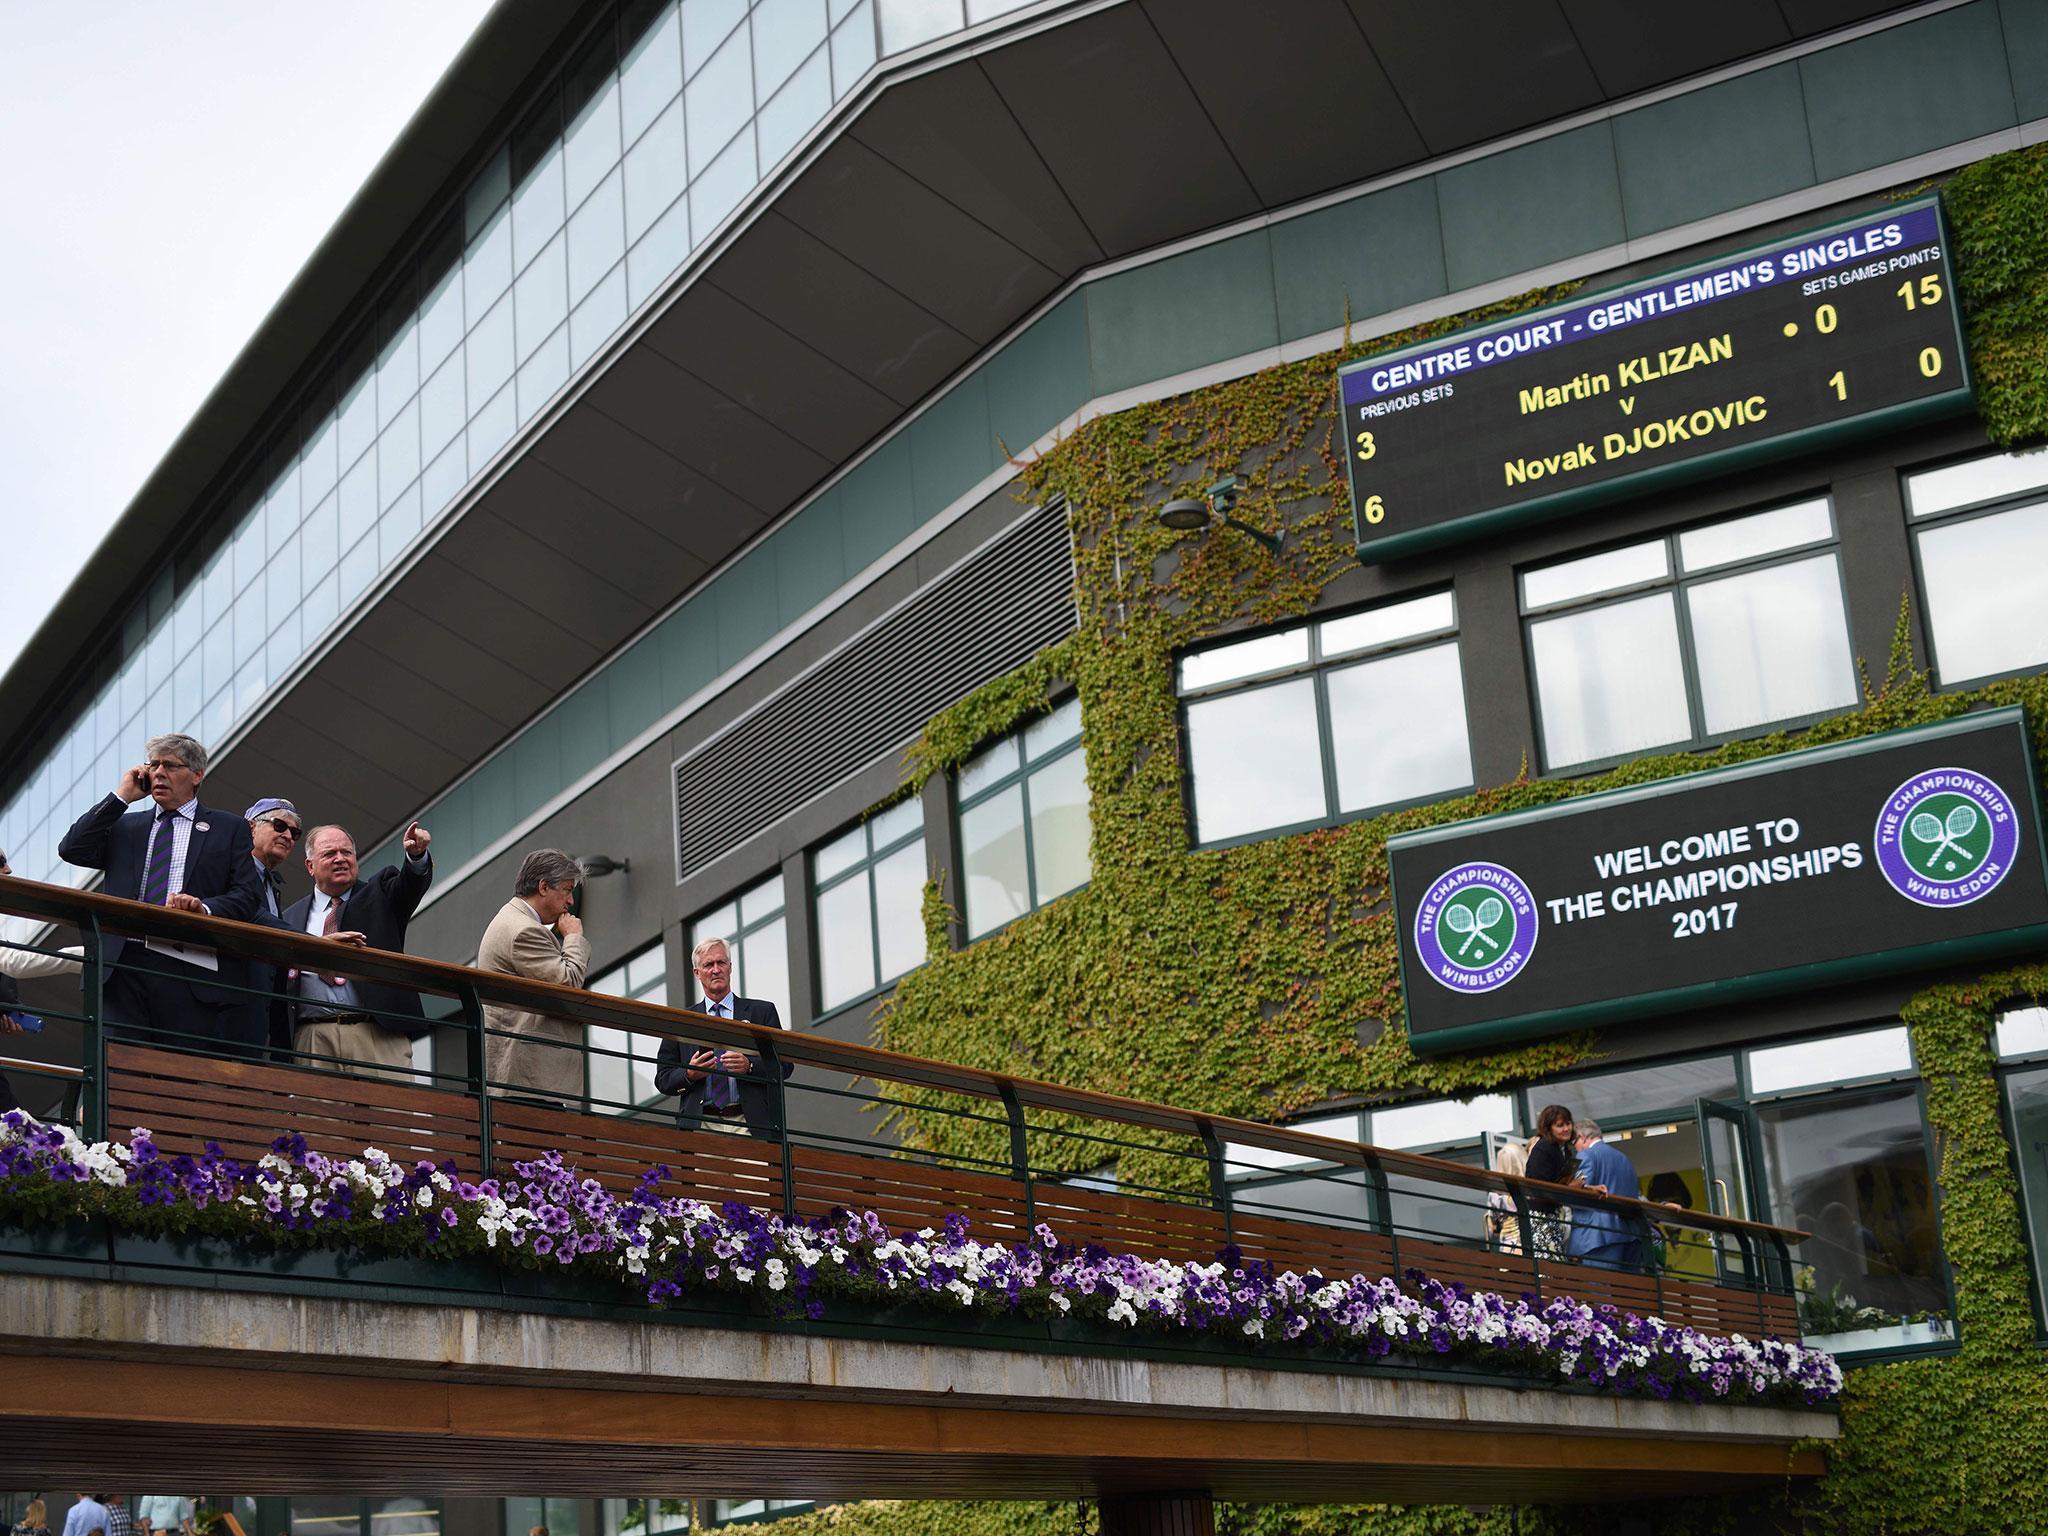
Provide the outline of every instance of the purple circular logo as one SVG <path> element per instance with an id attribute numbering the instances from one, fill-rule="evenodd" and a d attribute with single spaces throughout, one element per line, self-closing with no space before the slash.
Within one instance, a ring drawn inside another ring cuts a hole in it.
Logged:
<path id="1" fill-rule="evenodd" d="M 1944 766 L 1912 775 L 1888 796 L 1875 824 L 1874 845 L 1878 866 L 1886 881 L 1903 897 L 1927 907 L 1958 907 L 1976 901 L 1997 887 L 2014 866 L 2019 844 L 2019 819 L 2012 801 L 1996 783 L 1974 770 Z"/>
<path id="2" fill-rule="evenodd" d="M 1427 889 L 1416 916 L 1414 942 L 1420 961 L 1433 980 L 1456 992 L 1476 995 L 1503 987 L 1526 967 L 1538 937 L 1537 901 L 1527 884 L 1511 870 L 1491 862 L 1475 861 L 1457 865 L 1441 874 Z"/>

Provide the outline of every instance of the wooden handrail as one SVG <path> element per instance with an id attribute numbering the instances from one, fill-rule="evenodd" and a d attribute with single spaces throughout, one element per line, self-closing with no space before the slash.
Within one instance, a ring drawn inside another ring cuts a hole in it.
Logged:
<path id="1" fill-rule="evenodd" d="M 66 1065 L 5 1056 L 0 1056 L 0 1071 L 18 1071 L 28 1074 L 68 1080 L 79 1080 L 86 1076 L 82 1068 Z"/>
<path id="2" fill-rule="evenodd" d="M 1315 1161 L 1405 1174 L 1474 1191 L 1513 1190 L 1576 1207 L 1618 1209 L 1664 1224 L 1798 1241 L 1808 1234 L 1792 1229 L 1526 1179 L 1419 1154 L 1367 1146 L 1279 1126 L 1142 1101 L 832 1039 L 821 1034 L 792 1032 L 399 953 L 342 946 L 328 940 L 15 877 L 0 877 L 0 910 L 80 928 L 96 922 L 104 932 L 208 946 L 269 963 L 452 996 L 472 989 L 481 1001 L 659 1037 L 761 1050 L 765 1041 L 782 1060 L 844 1074 L 1002 1101 L 1010 1096 L 1028 1108 L 1293 1154 Z"/>

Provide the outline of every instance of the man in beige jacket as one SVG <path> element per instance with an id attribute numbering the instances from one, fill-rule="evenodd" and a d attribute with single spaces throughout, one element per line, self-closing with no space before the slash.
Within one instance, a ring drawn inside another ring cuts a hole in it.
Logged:
<path id="1" fill-rule="evenodd" d="M 582 986 L 591 951 L 579 918 L 569 913 L 582 872 L 576 861 L 561 850 L 541 849 L 526 855 L 516 876 L 515 895 L 493 919 L 480 943 L 477 968 L 575 987 Z M 516 1093 L 574 1105 L 584 1098 L 583 1026 L 566 1018 L 494 1004 L 485 1005 L 487 1076 L 494 1094 Z"/>

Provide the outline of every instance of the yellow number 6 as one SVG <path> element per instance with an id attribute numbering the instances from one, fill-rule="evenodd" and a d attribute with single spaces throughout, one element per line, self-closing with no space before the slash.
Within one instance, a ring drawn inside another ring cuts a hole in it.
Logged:
<path id="1" fill-rule="evenodd" d="M 1368 497 L 1363 506 L 1363 515 L 1367 523 L 1376 525 L 1384 521 L 1385 513 L 1383 499 L 1379 494 Z"/>

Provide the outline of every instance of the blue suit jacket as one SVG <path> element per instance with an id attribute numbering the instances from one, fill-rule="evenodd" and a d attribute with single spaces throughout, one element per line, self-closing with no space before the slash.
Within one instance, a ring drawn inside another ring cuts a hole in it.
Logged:
<path id="1" fill-rule="evenodd" d="M 1634 1215 L 1582 1206 L 1574 1206 L 1566 1251 L 1578 1256 L 1606 1246 L 1624 1243 L 1643 1237 L 1646 1224 Z M 1638 1174 L 1625 1154 L 1603 1140 L 1578 1151 L 1578 1170 L 1588 1184 L 1604 1185 L 1610 1194 L 1640 1198 L 1641 1190 Z"/>
<path id="2" fill-rule="evenodd" d="M 214 916 L 249 922 L 263 909 L 259 867 L 254 863 L 249 825 L 239 814 L 201 803 L 196 806 L 181 890 L 199 898 Z M 111 793 L 81 816 L 58 844 L 59 856 L 70 864 L 105 871 L 104 894 L 133 900 L 139 896 L 154 812 L 128 815 L 129 805 Z M 222 952 L 217 978 L 211 973 L 194 971 L 195 994 L 218 1001 L 240 1001 L 239 995 L 222 991 L 222 986 L 244 986 L 247 978 L 246 963 Z M 129 941 L 111 933 L 104 944 L 107 961 L 116 962 Z"/>

